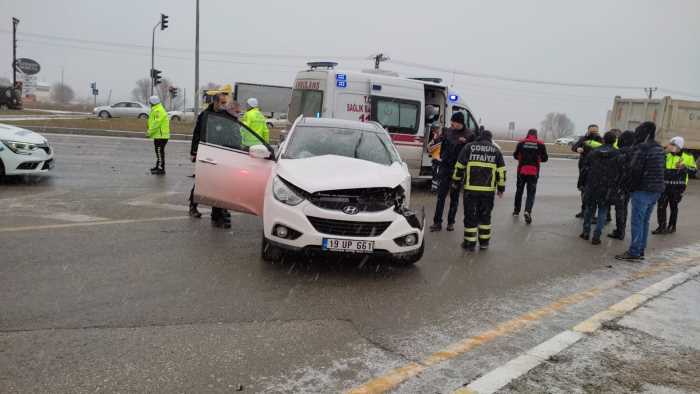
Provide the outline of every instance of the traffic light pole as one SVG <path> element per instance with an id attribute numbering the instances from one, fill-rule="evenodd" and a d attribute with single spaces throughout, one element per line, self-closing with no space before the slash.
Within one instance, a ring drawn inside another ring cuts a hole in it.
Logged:
<path id="1" fill-rule="evenodd" d="M 199 0 L 196 0 L 196 21 L 195 44 L 195 73 L 194 77 L 195 81 L 194 92 L 194 108 L 193 106 L 195 120 L 197 118 L 199 111 L 199 39 L 200 41 L 199 34 L 200 8 L 200 4 Z"/>
<path id="2" fill-rule="evenodd" d="M 153 74 L 154 66 L 155 42 L 155 35 L 156 29 L 160 26 L 161 22 L 159 21 L 154 27 L 152 33 L 152 45 L 151 62 L 150 77 L 151 83 L 151 87 L 150 91 L 151 97 L 154 93 L 154 78 Z"/>
<path id="3" fill-rule="evenodd" d="M 12 30 L 13 37 L 13 43 L 12 64 L 13 76 L 12 85 L 12 89 L 15 89 L 16 85 L 17 71 L 17 62 L 16 57 L 17 43 L 16 34 L 17 30 L 17 26 L 19 23 L 19 19 L 12 17 L 13 31 Z"/>

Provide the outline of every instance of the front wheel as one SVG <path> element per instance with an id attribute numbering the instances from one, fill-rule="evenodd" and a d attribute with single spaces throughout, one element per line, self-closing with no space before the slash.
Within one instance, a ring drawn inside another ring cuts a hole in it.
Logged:
<path id="1" fill-rule="evenodd" d="M 284 256 L 284 251 L 279 247 L 272 244 L 263 234 L 262 239 L 261 252 L 261 256 L 264 261 L 271 262 L 275 263 L 281 261 Z"/>
<path id="2" fill-rule="evenodd" d="M 179 121 L 181 120 L 179 116 L 174 116 L 170 119 L 173 121 Z"/>
<path id="3" fill-rule="evenodd" d="M 98 116 L 102 119 L 106 119 L 111 117 L 111 115 L 106 111 L 101 111 Z"/>
<path id="4" fill-rule="evenodd" d="M 147 119 L 148 117 L 148 115 L 143 113 L 138 115 L 138 119 Z"/>

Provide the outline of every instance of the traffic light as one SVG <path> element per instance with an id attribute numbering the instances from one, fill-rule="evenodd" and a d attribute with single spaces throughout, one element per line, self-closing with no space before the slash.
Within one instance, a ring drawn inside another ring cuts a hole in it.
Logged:
<path id="1" fill-rule="evenodd" d="M 164 14 L 161 14 L 161 30 L 165 30 L 168 26 L 168 16 Z"/>
<path id="2" fill-rule="evenodd" d="M 162 78 L 161 75 L 162 71 L 161 70 L 153 69 L 151 71 L 151 76 L 153 80 L 153 84 L 156 85 L 160 84 L 162 82 Z"/>
<path id="3" fill-rule="evenodd" d="M 169 92 L 172 98 L 174 98 L 178 96 L 179 89 L 176 87 L 172 86 L 169 88 Z"/>

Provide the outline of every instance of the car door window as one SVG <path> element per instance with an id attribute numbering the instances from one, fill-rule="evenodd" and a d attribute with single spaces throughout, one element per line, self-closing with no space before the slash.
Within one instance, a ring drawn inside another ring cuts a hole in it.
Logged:
<path id="1" fill-rule="evenodd" d="M 204 135 L 202 139 L 203 142 L 210 144 L 242 151 L 248 151 L 251 146 L 265 144 L 272 153 L 274 153 L 268 144 L 265 143 L 263 139 L 254 132 L 241 123 L 234 117 L 225 112 L 221 113 L 208 112 L 206 115 Z"/>
<path id="2" fill-rule="evenodd" d="M 126 107 L 126 105 L 127 103 L 120 102 L 122 103 L 117 103 L 112 106 L 114 108 L 122 108 Z"/>

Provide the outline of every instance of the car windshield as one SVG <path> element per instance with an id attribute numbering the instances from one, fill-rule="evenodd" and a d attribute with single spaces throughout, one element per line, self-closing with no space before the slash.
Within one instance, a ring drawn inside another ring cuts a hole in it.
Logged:
<path id="1" fill-rule="evenodd" d="M 294 131 L 282 157 L 286 159 L 300 159 L 326 155 L 335 155 L 365 160 L 384 165 L 390 165 L 394 162 L 399 161 L 398 155 L 387 135 L 378 132 L 341 128 L 304 126 L 298 126 Z"/>

